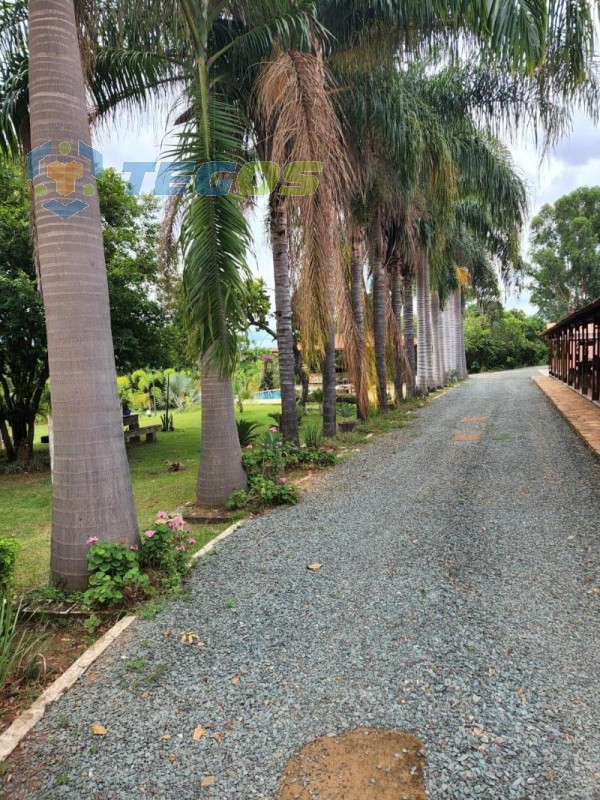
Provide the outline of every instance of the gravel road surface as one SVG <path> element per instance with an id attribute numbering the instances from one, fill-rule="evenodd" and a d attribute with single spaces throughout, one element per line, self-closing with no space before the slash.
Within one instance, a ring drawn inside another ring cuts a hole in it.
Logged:
<path id="1" fill-rule="evenodd" d="M 242 800 L 275 800 L 286 760 L 315 737 L 364 726 L 390 727 L 420 736 L 427 750 L 426 786 L 431 800 L 570 800 L 600 800 L 600 465 L 531 381 L 535 369 L 478 376 L 432 402 L 407 428 L 382 438 L 320 478 L 297 508 L 279 510 L 244 525 L 197 568 L 190 581 L 190 594 L 150 621 L 138 621 L 65 697 L 55 704 L 11 762 L 12 781 L 0 791 L 0 797 L 83 800 L 132 800 L 139 798 Z M 181 643 L 182 632 L 195 632 L 205 645 Z M 107 727 L 107 736 L 91 736 L 93 722 Z M 306 570 L 311 561 L 323 564 L 318 572 Z M 192 735 L 200 726 L 205 732 L 197 742 Z"/>

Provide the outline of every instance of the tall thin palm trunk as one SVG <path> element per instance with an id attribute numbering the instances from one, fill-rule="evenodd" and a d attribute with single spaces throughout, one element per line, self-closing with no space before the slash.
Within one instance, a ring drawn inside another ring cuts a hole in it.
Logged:
<path id="1" fill-rule="evenodd" d="M 366 354 L 364 310 L 363 258 L 363 247 L 364 235 L 361 228 L 352 228 L 350 235 L 350 269 L 352 309 L 357 331 L 357 347 L 361 363 L 360 367 L 364 370 Z M 357 418 L 363 421 L 367 419 L 367 410 L 360 401 L 359 392 L 357 392 Z"/>
<path id="2" fill-rule="evenodd" d="M 337 432 L 336 379 L 335 347 L 336 335 L 335 312 L 335 282 L 333 270 L 329 269 L 325 275 L 325 288 L 329 314 L 329 330 L 326 342 L 322 368 L 323 390 L 323 403 L 322 407 L 323 425 L 323 434 L 327 437 L 334 437 Z"/>
<path id="3" fill-rule="evenodd" d="M 63 219 L 44 207 L 50 196 L 35 193 L 35 216 L 41 285 L 47 325 L 50 376 L 52 391 L 54 453 L 52 495 L 51 567 L 53 580 L 69 590 L 85 588 L 87 581 L 87 538 L 122 539 L 133 545 L 139 534 L 124 440 L 121 409 L 117 391 L 106 272 L 98 198 L 90 161 L 78 154 L 80 142 L 91 145 L 79 43 L 72 0 L 31 0 L 29 4 L 29 98 L 32 149 L 52 141 L 54 161 L 80 163 L 84 172 L 77 185 L 90 185 L 95 193 L 81 197 L 88 206 L 68 219 Z M 46 176 L 47 158 L 33 184 L 53 191 L 52 181 Z M 72 148 L 67 156 L 58 153 L 58 144 L 66 141 Z"/>
<path id="4" fill-rule="evenodd" d="M 441 313 L 443 337 L 443 347 L 442 351 L 443 355 L 444 370 L 445 380 L 448 381 L 452 370 L 451 366 L 450 347 L 450 336 L 448 299 L 447 297 Z"/>
<path id="5" fill-rule="evenodd" d="M 441 311 L 438 290 L 431 292 L 432 328 L 435 365 L 436 381 L 437 387 L 443 386 L 445 382 L 445 378 L 442 352 L 443 346 L 443 336 L 441 318 Z"/>
<path id="6" fill-rule="evenodd" d="M 453 293 L 453 330 L 454 358 L 455 368 L 459 377 L 463 378 L 462 369 L 462 357 L 461 353 L 462 345 L 462 332 L 461 334 L 462 320 L 461 295 L 460 288 Z"/>
<path id="7" fill-rule="evenodd" d="M 391 275 L 391 298 L 392 310 L 398 333 L 401 337 L 402 325 L 402 274 L 399 260 L 395 260 L 392 266 Z M 396 357 L 394 360 L 394 382 L 396 398 L 396 402 L 402 402 L 404 398 L 402 368 Z"/>
<path id="8" fill-rule="evenodd" d="M 468 373 L 466 357 L 466 350 L 464 332 L 464 321 L 462 309 L 462 294 L 460 288 L 458 291 L 458 301 L 457 305 L 458 321 L 459 343 L 459 369 L 461 377 L 464 379 L 468 377 Z"/>
<path id="9" fill-rule="evenodd" d="M 435 388 L 435 378 L 433 360 L 432 330 L 429 277 L 427 258 L 424 253 L 418 260 L 417 273 L 417 327 L 418 331 L 417 366 L 417 386 L 419 393 L 427 395 L 430 390 Z"/>
<path id="10" fill-rule="evenodd" d="M 414 345 L 414 319 L 413 296 L 413 275 L 412 270 L 407 270 L 403 277 L 403 325 L 404 345 L 407 359 L 411 369 L 410 385 L 407 384 L 407 393 L 410 395 L 414 394 L 416 389 L 416 365 Z"/>
<path id="11" fill-rule="evenodd" d="M 384 412 L 388 411 L 387 388 L 386 332 L 386 312 L 385 301 L 386 283 L 382 257 L 379 253 L 375 253 L 372 260 L 373 290 L 373 320 L 376 370 L 377 376 L 377 388 L 379 411 Z"/>
<path id="12" fill-rule="evenodd" d="M 209 368 L 210 350 L 201 362 L 201 455 L 196 490 L 197 501 L 201 506 L 212 507 L 222 506 L 233 491 L 246 488 L 247 478 L 241 462 L 242 455 L 235 417 L 233 387 L 231 377 L 219 375 L 218 367 Z"/>
<path id="13" fill-rule="evenodd" d="M 299 434 L 296 401 L 294 343 L 292 319 L 292 312 L 287 221 L 287 217 L 282 195 L 272 193 L 270 203 L 270 217 L 274 272 L 275 296 L 275 309 L 282 412 L 282 436 L 287 440 L 299 443 Z"/>

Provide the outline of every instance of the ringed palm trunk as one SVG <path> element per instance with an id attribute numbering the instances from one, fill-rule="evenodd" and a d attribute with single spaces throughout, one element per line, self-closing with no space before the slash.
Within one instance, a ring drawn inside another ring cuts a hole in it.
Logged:
<path id="1" fill-rule="evenodd" d="M 445 379 L 448 381 L 450 377 L 451 370 L 450 347 L 449 316 L 448 300 L 447 298 L 441 314 L 443 337 L 443 351 L 442 349 L 443 357 Z"/>
<path id="2" fill-rule="evenodd" d="M 427 395 L 430 389 L 435 388 L 435 379 L 433 367 L 433 360 L 431 326 L 431 314 L 429 280 L 429 274 L 426 256 L 422 255 L 418 260 L 417 273 L 417 336 L 418 340 L 417 359 L 417 387 L 420 394 Z"/>
<path id="3" fill-rule="evenodd" d="M 437 386 L 440 387 L 445 384 L 445 379 L 442 350 L 443 346 L 443 337 L 441 319 L 441 311 L 438 292 L 434 290 L 431 294 L 432 326 L 436 379 Z"/>
<path id="4" fill-rule="evenodd" d="M 335 357 L 335 313 L 334 290 L 334 280 L 333 271 L 329 270 L 326 274 L 326 292 L 329 309 L 329 330 L 325 348 L 322 369 L 323 391 L 323 404 L 322 408 L 323 418 L 323 434 L 327 437 L 334 437 L 337 431 L 336 418 L 337 413 L 336 402 L 336 380 Z"/>
<path id="5" fill-rule="evenodd" d="M 288 241 L 287 218 L 282 196 L 274 192 L 271 196 L 270 209 L 271 236 L 273 255 L 275 291 L 275 310 L 282 411 L 282 438 L 299 444 L 299 437 L 296 398 L 294 342 L 293 332 Z"/>
<path id="6" fill-rule="evenodd" d="M 234 406 L 234 396 L 231 377 L 220 375 L 217 367 L 209 368 L 208 364 L 210 352 L 201 361 L 201 452 L 196 491 L 197 501 L 201 506 L 216 507 L 223 505 L 232 492 L 247 487 L 247 477 L 241 462 L 242 454 L 237 429 Z"/>
<path id="7" fill-rule="evenodd" d="M 403 326 L 404 344 L 406 356 L 411 369 L 410 385 L 407 385 L 407 392 L 411 395 L 415 393 L 416 387 L 416 365 L 414 343 L 414 320 L 413 297 L 413 279 L 412 272 L 406 272 L 403 277 Z"/>
<path id="8" fill-rule="evenodd" d="M 458 373 L 457 361 L 456 330 L 455 318 L 456 320 L 455 296 L 454 291 L 447 299 L 447 312 L 448 320 L 449 342 L 449 367 L 451 373 L 455 373 L 455 378 Z"/>
<path id="9" fill-rule="evenodd" d="M 386 332 L 386 316 L 385 299 L 386 285 L 383 261 L 380 253 L 373 256 L 372 266 L 373 280 L 373 318 L 377 388 L 379 411 L 384 412 L 388 411 L 387 388 Z"/>
<path id="10" fill-rule="evenodd" d="M 350 238 L 350 269 L 352 310 L 357 329 L 359 356 L 364 367 L 366 354 L 365 337 L 364 303 L 363 268 L 363 245 L 364 237 L 362 229 L 358 228 L 351 231 Z M 362 403 L 357 403 L 357 418 L 364 422 L 367 418 L 367 409 L 362 407 Z"/>
<path id="11" fill-rule="evenodd" d="M 52 392 L 54 454 L 52 492 L 51 568 L 53 581 L 68 590 L 83 589 L 87 584 L 87 537 L 137 542 L 138 528 L 124 440 L 121 409 L 117 389 L 106 272 L 98 198 L 90 161 L 78 155 L 78 141 L 91 145 L 77 30 L 72 0 L 31 0 L 29 7 L 29 94 L 32 149 L 52 141 L 55 161 L 80 164 L 82 175 L 76 186 L 90 185 L 95 193 L 84 197 L 87 207 L 65 220 L 43 207 L 49 198 L 35 193 L 35 217 L 41 285 L 47 326 L 49 363 Z M 44 185 L 52 189 L 52 181 L 41 174 L 34 179 L 34 187 Z M 63 141 L 72 145 L 68 157 L 59 154 L 57 147 Z M 46 173 L 48 158 L 40 171 Z"/>
<path id="12" fill-rule="evenodd" d="M 462 298 L 460 288 L 458 294 L 458 312 L 459 346 L 459 367 L 462 379 L 468 378 L 468 373 L 466 357 L 466 350 L 464 332 L 464 322 L 462 310 Z"/>
<path id="13" fill-rule="evenodd" d="M 402 277 L 399 260 L 396 260 L 393 264 L 391 274 L 391 296 L 392 310 L 398 334 L 401 335 L 402 327 Z M 395 358 L 394 369 L 394 382 L 397 403 L 404 401 L 402 368 Z"/>
<path id="14" fill-rule="evenodd" d="M 462 325 L 462 313 L 460 288 L 453 294 L 454 315 L 454 327 L 454 359 L 456 367 L 455 367 L 459 377 L 463 378 L 462 367 L 462 357 L 461 353 L 462 345 L 462 335 L 461 331 Z"/>

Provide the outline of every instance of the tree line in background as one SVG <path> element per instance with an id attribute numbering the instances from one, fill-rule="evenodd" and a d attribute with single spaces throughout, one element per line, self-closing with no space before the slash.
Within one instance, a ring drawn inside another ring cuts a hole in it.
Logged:
<path id="1" fill-rule="evenodd" d="M 298 442 L 296 375 L 318 361 L 323 377 L 323 433 L 336 435 L 336 339 L 342 343 L 346 369 L 355 389 L 358 415 L 364 417 L 371 397 L 383 413 L 407 391 L 425 393 L 466 372 L 462 307 L 467 288 L 483 298 L 497 287 L 497 271 L 508 282 L 522 267 L 518 241 L 527 209 L 526 189 L 497 134 L 529 126 L 552 140 L 568 127 L 570 109 L 579 102 L 593 113 L 596 108 L 592 5 L 544 0 L 434 2 L 346 0 L 127 0 L 116 8 L 62 0 L 17 0 L 3 3 L 0 21 L 0 146 L 12 154 L 53 141 L 90 141 L 89 121 L 111 120 L 119 109 L 143 113 L 176 97 L 174 157 L 189 166 L 190 178 L 204 162 L 312 161 L 322 164 L 317 192 L 305 198 L 271 191 L 268 212 L 275 273 L 275 316 L 284 439 Z M 43 176 L 34 178 L 35 261 L 44 305 L 54 421 L 52 568 L 54 579 L 73 589 L 87 582 L 86 539 L 91 536 L 136 542 L 138 534 L 122 431 L 111 326 L 111 239 L 103 241 L 102 208 L 94 194 L 86 210 L 67 221 L 50 216 L 38 191 Z M 232 490 L 247 486 L 235 421 L 233 377 L 252 310 L 253 287 L 245 258 L 252 239 L 243 204 L 236 192 L 208 196 L 189 191 L 171 199 L 163 231 L 159 272 L 172 279 L 182 261 L 180 324 L 186 335 L 186 352 L 201 360 L 202 436 L 197 498 L 204 506 L 223 503 Z M 153 269 L 153 253 L 143 248 L 116 266 L 116 295 L 127 291 L 128 281 Z M 414 363 L 413 295 L 417 305 L 418 364 Z M 256 163 L 256 186 L 264 184 L 266 170 Z M 83 163 L 85 181 L 94 184 L 89 164 Z"/>

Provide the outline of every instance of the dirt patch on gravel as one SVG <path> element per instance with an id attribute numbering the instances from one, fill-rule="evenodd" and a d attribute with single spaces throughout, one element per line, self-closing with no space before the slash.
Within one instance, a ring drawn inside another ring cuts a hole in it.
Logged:
<path id="1" fill-rule="evenodd" d="M 390 730 L 360 729 L 335 737 L 322 737 L 310 743 L 296 756 L 290 759 L 283 776 L 280 800 L 427 800 L 424 781 L 424 770 L 425 760 L 423 743 L 414 736 Z"/>

